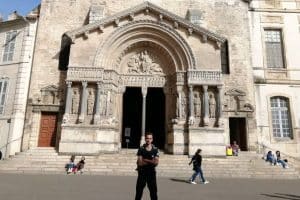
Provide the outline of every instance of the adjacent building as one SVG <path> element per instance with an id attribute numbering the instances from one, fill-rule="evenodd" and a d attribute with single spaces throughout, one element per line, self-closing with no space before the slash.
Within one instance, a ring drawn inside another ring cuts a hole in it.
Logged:
<path id="1" fill-rule="evenodd" d="M 254 84 L 256 104 L 257 137 L 259 147 L 266 147 L 275 150 L 280 150 L 285 153 L 290 155 L 299 156 L 300 146 L 300 106 L 300 47 L 300 2 L 296 0 L 286 1 L 288 0 L 270 0 L 266 1 L 256 0 L 252 0 L 249 13 L 250 23 L 252 54 L 252 61 L 254 77 Z"/>
<path id="2" fill-rule="evenodd" d="M 37 7 L 25 17 L 20 16 L 17 12 L 15 12 L 9 15 L 8 20 L 4 21 L 0 21 L 0 128 L 0 149 L 3 157 L 6 157 L 20 151 L 21 145 L 23 138 L 23 134 L 26 106 L 29 86 L 35 39 L 39 10 Z"/>

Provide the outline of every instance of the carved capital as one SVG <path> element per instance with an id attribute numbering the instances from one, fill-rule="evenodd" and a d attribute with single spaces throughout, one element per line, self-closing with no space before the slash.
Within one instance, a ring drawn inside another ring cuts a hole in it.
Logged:
<path id="1" fill-rule="evenodd" d="M 147 87 L 142 87 L 142 95 L 144 99 L 147 95 Z"/>
<path id="2" fill-rule="evenodd" d="M 85 88 L 87 87 L 87 81 L 82 81 L 82 87 Z"/>
<path id="3" fill-rule="evenodd" d="M 72 82 L 70 81 L 66 81 L 67 87 L 70 88 L 71 88 L 72 84 Z"/>

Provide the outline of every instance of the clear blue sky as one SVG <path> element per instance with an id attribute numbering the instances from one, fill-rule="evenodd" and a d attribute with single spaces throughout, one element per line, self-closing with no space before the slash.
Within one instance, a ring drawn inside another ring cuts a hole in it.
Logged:
<path id="1" fill-rule="evenodd" d="M 19 14 L 23 16 L 27 14 L 41 2 L 41 0 L 0 0 L 0 12 L 4 19 L 7 19 L 7 15 L 11 13 L 16 10 Z"/>

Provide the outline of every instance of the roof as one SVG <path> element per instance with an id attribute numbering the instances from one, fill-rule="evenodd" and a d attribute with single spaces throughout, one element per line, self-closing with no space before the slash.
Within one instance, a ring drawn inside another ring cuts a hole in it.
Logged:
<path id="1" fill-rule="evenodd" d="M 104 27 L 106 25 L 114 22 L 117 23 L 120 19 L 129 17 L 134 18 L 134 15 L 142 11 L 151 12 L 162 16 L 164 20 L 174 21 L 174 26 L 182 27 L 187 29 L 191 32 L 206 36 L 206 38 L 214 41 L 222 43 L 226 41 L 226 38 L 223 37 L 204 28 L 194 24 L 184 18 L 183 18 L 164 9 L 149 2 L 145 2 L 129 9 L 120 12 L 96 22 L 92 23 L 70 31 L 69 31 L 64 34 L 73 39 L 80 35 L 85 34 L 90 31 Z"/>

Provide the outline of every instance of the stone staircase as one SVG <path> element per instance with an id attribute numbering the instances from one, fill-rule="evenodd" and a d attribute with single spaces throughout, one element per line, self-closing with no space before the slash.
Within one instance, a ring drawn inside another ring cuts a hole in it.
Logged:
<path id="1" fill-rule="evenodd" d="M 293 166 L 293 163 L 289 163 L 290 168 L 284 169 L 280 166 L 273 166 L 261 159 L 261 155 L 251 152 L 241 152 L 238 157 L 214 158 L 204 158 L 202 167 L 204 172 L 205 177 L 222 178 L 254 178 L 277 179 L 297 179 L 300 177 L 297 168 L 299 166 Z M 70 156 L 64 155 L 60 155 L 52 148 L 36 148 L 18 154 L 8 159 L 0 161 L 0 173 L 23 173 L 46 174 L 66 174 L 64 166 L 68 163 Z M 113 175 L 125 175 L 134 176 L 138 173 L 135 171 L 136 165 L 136 150 L 123 150 L 116 154 L 101 154 L 97 156 L 86 156 L 86 163 L 84 171 L 84 174 Z M 157 168 L 157 172 L 158 176 L 173 177 L 182 177 L 189 178 L 193 172 L 192 167 L 188 165 L 190 159 L 185 155 L 170 155 L 161 153 L 160 158 L 160 162 Z M 79 162 L 80 156 L 76 156 L 75 162 Z"/>

